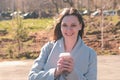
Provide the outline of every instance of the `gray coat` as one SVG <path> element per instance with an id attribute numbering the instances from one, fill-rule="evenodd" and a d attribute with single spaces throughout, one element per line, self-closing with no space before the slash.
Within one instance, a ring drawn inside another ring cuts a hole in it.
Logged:
<path id="1" fill-rule="evenodd" d="M 72 57 L 74 61 L 74 70 L 66 76 L 67 80 L 97 80 L 97 56 L 94 50 L 85 45 L 81 38 L 79 36 L 79 38 L 76 45 L 75 46 L 71 52 Z M 29 80 L 55 80 L 54 76 L 55 69 L 57 66 L 57 64 L 56 64 L 59 58 L 59 54 L 65 51 L 64 49 L 64 45 L 63 38 L 60 39 L 54 43 L 50 42 L 47 43 L 42 47 L 41 52 L 39 56 L 35 61 L 29 74 Z M 56 80 L 65 80 L 63 75 L 60 75 Z"/>

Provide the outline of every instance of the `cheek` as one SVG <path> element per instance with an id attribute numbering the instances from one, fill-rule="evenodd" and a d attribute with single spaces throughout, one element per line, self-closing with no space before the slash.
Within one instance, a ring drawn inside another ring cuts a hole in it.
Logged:
<path id="1" fill-rule="evenodd" d="M 66 31 L 65 30 L 61 28 L 61 32 L 62 34 Z"/>
<path id="2" fill-rule="evenodd" d="M 81 30 L 82 29 L 82 25 L 81 24 L 78 28 L 78 30 Z"/>
<path id="3" fill-rule="evenodd" d="M 79 30 L 77 30 L 76 29 L 75 34 L 78 35 Z"/>

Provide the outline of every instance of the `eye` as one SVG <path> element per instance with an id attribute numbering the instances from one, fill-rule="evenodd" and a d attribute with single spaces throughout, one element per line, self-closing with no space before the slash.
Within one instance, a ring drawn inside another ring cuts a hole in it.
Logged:
<path id="1" fill-rule="evenodd" d="M 67 27 L 67 25 L 65 24 L 60 25 L 63 27 Z"/>
<path id="2" fill-rule="evenodd" d="M 73 28 L 77 26 L 74 24 L 71 25 L 72 29 Z"/>

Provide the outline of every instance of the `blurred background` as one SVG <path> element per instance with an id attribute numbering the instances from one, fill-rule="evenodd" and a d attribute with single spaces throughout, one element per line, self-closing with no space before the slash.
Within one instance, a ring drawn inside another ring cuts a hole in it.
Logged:
<path id="1" fill-rule="evenodd" d="M 105 65 L 104 62 L 106 60 L 105 64 L 110 63 L 111 67 L 110 69 L 112 69 L 112 65 L 117 65 L 120 57 L 120 5 L 120 0 L 0 0 L 0 70 L 4 72 L 2 72 L 0 74 L 0 80 L 9 80 L 9 79 L 13 80 L 25 80 L 27 79 L 19 78 L 11 79 L 11 76 L 19 76 L 16 74 L 20 74 L 19 77 L 24 76 L 24 73 L 20 72 L 16 72 L 20 70 L 24 72 L 24 67 L 26 68 L 25 72 L 26 76 L 30 68 L 33 61 L 34 60 L 30 60 L 33 59 L 37 58 L 40 52 L 41 47 L 47 42 L 52 40 L 53 34 L 52 35 L 54 24 L 58 14 L 60 13 L 63 8 L 70 7 L 74 7 L 78 9 L 80 13 L 83 17 L 85 22 L 85 30 L 83 38 L 84 42 L 89 46 L 95 49 L 99 57 L 98 56 L 100 63 L 98 64 L 99 66 L 99 70 L 106 70 L 105 66 L 101 66 L 101 65 Z M 99 80 L 115 80 L 119 80 L 120 78 L 116 79 L 111 79 L 111 77 L 113 76 L 114 77 L 118 75 L 117 73 L 117 75 L 113 75 L 109 78 L 110 77 L 106 78 L 100 77 Z M 3 68 L 6 66 L 10 66 L 11 64 L 11 74 L 8 73 L 9 68 L 5 69 Z M 6 75 L 5 74 L 9 75 L 8 79 L 2 76 Z M 116 71 L 120 71 L 120 69 L 117 68 L 120 66 L 116 66 Z M 14 62 L 13 60 L 20 60 L 20 62 Z M 109 57 L 103 57 L 104 55 L 108 55 Z M 10 61 L 9 63 L 3 62 L 4 61 Z M 110 56 L 114 56 L 113 55 L 118 57 L 110 57 Z M 110 72 L 105 73 L 109 75 Z M 103 75 L 101 72 L 100 76 Z M 109 61 L 112 60 L 113 62 Z M 12 59 L 13 62 L 11 62 Z"/>
<path id="2" fill-rule="evenodd" d="M 83 17 L 86 25 L 85 29 L 84 38 L 85 43 L 95 49 L 98 54 L 98 55 L 109 54 L 115 55 L 120 54 L 120 0 L 0 0 L 0 59 L 19 58 L 27 59 L 36 58 L 40 52 L 40 48 L 42 47 L 44 43 L 51 40 L 52 38 L 52 33 L 55 22 L 54 19 L 57 18 L 57 14 L 60 13 L 63 8 L 68 7 L 73 7 L 77 8 Z"/>

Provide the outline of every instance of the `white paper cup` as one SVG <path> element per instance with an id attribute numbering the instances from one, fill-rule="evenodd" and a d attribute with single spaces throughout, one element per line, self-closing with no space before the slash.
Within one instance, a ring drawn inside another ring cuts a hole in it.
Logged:
<path id="1" fill-rule="evenodd" d="M 66 61 L 71 58 L 71 54 L 68 52 L 63 52 L 65 53 L 60 53 L 59 58 L 64 58 L 65 61 L 66 59 Z M 69 72 L 65 70 L 64 72 L 63 70 L 63 72 L 66 76 Z"/>
<path id="2" fill-rule="evenodd" d="M 63 57 L 66 58 L 70 58 L 71 56 L 72 55 L 68 52 L 63 52 L 65 53 L 60 53 L 59 58 Z"/>

